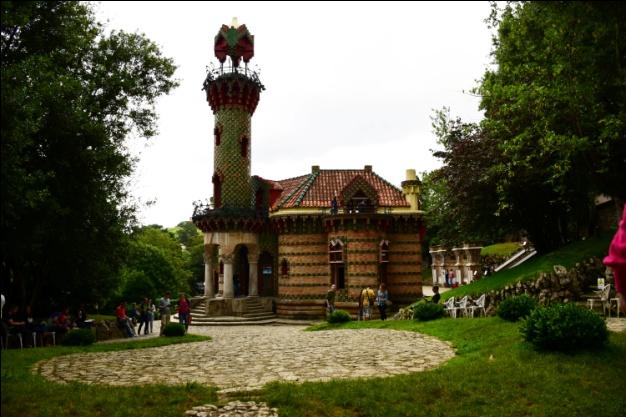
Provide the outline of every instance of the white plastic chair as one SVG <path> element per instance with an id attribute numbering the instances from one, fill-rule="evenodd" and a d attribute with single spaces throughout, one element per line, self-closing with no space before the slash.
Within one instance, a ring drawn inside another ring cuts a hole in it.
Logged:
<path id="1" fill-rule="evenodd" d="M 587 298 L 587 302 L 590 309 L 593 310 L 596 302 L 601 304 L 603 308 L 603 314 L 606 315 L 606 311 L 608 310 L 610 318 L 610 312 L 611 308 L 609 296 L 611 287 L 610 284 L 606 284 L 602 289 L 602 290 L 596 293 L 598 295 L 595 297 Z"/>
<path id="2" fill-rule="evenodd" d="M 468 305 L 467 307 L 468 301 L 468 296 L 464 296 L 457 304 L 458 311 L 459 309 L 463 315 L 463 316 L 468 317 Z"/>
<path id="3" fill-rule="evenodd" d="M 445 310 L 450 316 L 450 317 L 455 318 L 457 317 L 457 312 L 458 308 L 455 304 L 454 297 L 450 297 L 444 304 Z"/>
<path id="4" fill-rule="evenodd" d="M 473 318 L 476 310 L 479 310 L 479 318 L 480 316 L 480 310 L 482 310 L 484 316 L 486 317 L 485 302 L 485 298 L 486 298 L 485 294 L 482 294 L 475 302 L 474 300 L 474 305 L 468 307 L 471 312 L 471 317 Z"/>

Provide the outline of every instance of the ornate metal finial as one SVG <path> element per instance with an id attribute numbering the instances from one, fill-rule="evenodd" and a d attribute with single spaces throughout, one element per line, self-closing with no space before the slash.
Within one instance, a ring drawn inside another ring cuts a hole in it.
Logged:
<path id="1" fill-rule="evenodd" d="M 250 34 L 245 25 L 239 25 L 235 16 L 232 21 L 231 26 L 223 25 L 215 38 L 214 51 L 217 58 L 223 65 L 228 55 L 231 59 L 234 67 L 238 67 L 241 59 L 247 64 L 254 55 L 254 36 Z"/>

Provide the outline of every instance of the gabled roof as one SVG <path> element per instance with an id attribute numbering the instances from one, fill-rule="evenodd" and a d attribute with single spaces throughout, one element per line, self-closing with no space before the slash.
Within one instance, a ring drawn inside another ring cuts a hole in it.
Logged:
<path id="1" fill-rule="evenodd" d="M 271 208 L 272 211 L 290 208 L 328 208 L 333 197 L 341 198 L 342 192 L 350 183 L 355 184 L 365 181 L 378 195 L 378 205 L 384 207 L 410 207 L 403 195 L 402 191 L 385 180 L 370 169 L 324 170 L 319 169 L 309 174 L 284 180 L 276 181 L 282 186 L 283 190 L 280 197 Z"/>

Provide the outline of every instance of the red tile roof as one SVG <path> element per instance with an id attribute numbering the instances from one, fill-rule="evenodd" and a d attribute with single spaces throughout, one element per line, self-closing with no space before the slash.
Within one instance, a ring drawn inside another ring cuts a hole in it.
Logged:
<path id="1" fill-rule="evenodd" d="M 411 207 L 405 199 L 401 190 L 394 186 L 372 171 L 364 169 L 355 169 L 353 170 L 320 170 L 303 176 L 277 181 L 283 189 L 280 197 L 271 208 L 272 211 L 288 208 L 322 208 L 329 207 L 334 196 L 340 198 L 342 190 L 358 176 L 362 177 L 378 194 L 378 205 L 384 207 Z"/>

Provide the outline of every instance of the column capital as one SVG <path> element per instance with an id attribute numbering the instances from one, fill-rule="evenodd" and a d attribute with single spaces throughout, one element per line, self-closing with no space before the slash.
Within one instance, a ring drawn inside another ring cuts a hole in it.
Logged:
<path id="1" fill-rule="evenodd" d="M 234 260 L 234 254 L 230 253 L 232 254 L 220 254 L 219 256 L 219 260 L 225 264 L 232 264 Z"/>

